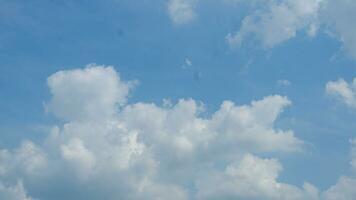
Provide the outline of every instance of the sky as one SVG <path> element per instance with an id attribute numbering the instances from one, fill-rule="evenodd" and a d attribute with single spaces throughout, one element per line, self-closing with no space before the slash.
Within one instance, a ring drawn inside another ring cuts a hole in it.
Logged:
<path id="1" fill-rule="evenodd" d="M 0 200 L 94 200 L 99 199 L 118 200 L 157 200 L 161 199 L 188 200 L 355 200 L 356 194 L 356 29 L 354 25 L 356 1 L 348 0 L 144 0 L 137 1 L 124 0 L 0 0 Z"/>

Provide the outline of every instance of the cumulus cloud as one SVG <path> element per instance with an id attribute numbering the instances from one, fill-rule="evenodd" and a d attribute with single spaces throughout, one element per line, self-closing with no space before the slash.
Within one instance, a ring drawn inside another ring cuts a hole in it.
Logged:
<path id="1" fill-rule="evenodd" d="M 351 200 L 356 198 L 356 189 L 355 191 L 356 185 L 356 179 L 354 179 L 347 177 L 341 177 L 336 184 L 327 190 L 324 194 L 323 198 L 326 200 Z"/>
<path id="2" fill-rule="evenodd" d="M 204 103 L 190 99 L 181 99 L 177 103 L 167 102 L 162 105 L 140 102 L 134 104 L 126 103 L 132 83 L 123 81 L 113 67 L 89 65 L 84 68 L 57 72 L 48 78 L 48 85 L 52 94 L 49 104 L 49 111 L 62 120 L 64 124 L 53 127 L 45 140 L 40 145 L 26 140 L 19 147 L 12 150 L 4 149 L 0 151 L 0 197 L 4 199 L 17 200 L 108 199 L 146 200 L 167 199 L 179 200 L 196 199 L 291 199 L 295 200 L 318 199 L 319 193 L 317 188 L 307 182 L 301 187 L 280 182 L 278 178 L 283 169 L 278 159 L 257 157 L 259 153 L 276 152 L 289 153 L 303 151 L 303 142 L 296 137 L 292 130 L 277 129 L 274 125 L 278 117 L 291 102 L 287 97 L 276 95 L 268 96 L 245 105 L 237 105 L 230 101 L 224 101 L 218 110 L 210 115 L 204 114 Z M 336 185 L 321 194 L 328 198 L 347 192 L 352 196 L 354 180 L 352 177 L 341 178 Z M 355 157 L 350 164 L 354 166 Z"/>
<path id="3" fill-rule="evenodd" d="M 221 172 L 212 172 L 213 176 L 208 176 L 203 179 L 198 181 L 198 199 L 209 199 L 213 200 L 224 199 L 251 199 L 292 200 L 307 200 L 318 199 L 318 191 L 315 187 L 308 183 L 304 184 L 303 189 L 298 188 L 298 187 L 278 182 L 277 179 L 282 168 L 281 164 L 276 159 L 262 159 L 250 154 L 246 154 L 241 160 L 226 167 L 225 171 Z"/>
<path id="4" fill-rule="evenodd" d="M 204 110 L 204 104 L 191 99 L 182 99 L 175 103 L 161 105 L 141 102 L 127 105 L 127 100 L 132 83 L 123 81 L 113 67 L 89 65 L 84 68 L 57 72 L 48 78 L 48 85 L 52 95 L 48 105 L 48 111 L 64 121 L 63 125 L 54 127 L 42 144 L 37 145 L 27 141 L 15 150 L 0 150 L 0 180 L 4 182 L 3 190 L 9 191 L 26 189 L 33 198 L 50 200 L 61 199 L 95 199 L 103 197 L 110 199 L 195 199 L 194 193 L 195 183 L 203 173 L 212 170 L 211 166 L 221 163 L 232 163 L 248 152 L 256 153 L 267 152 L 297 152 L 302 150 L 303 142 L 295 137 L 293 131 L 276 129 L 274 123 L 282 111 L 291 104 L 288 98 L 276 95 L 253 101 L 248 105 L 236 105 L 230 101 L 223 102 L 218 110 L 209 117 L 202 117 L 201 114 Z M 17 185 L 17 180 L 23 180 L 23 185 Z"/>
<path id="5" fill-rule="evenodd" d="M 169 0 L 167 8 L 168 9 L 168 13 L 173 23 L 179 25 L 186 24 L 192 22 L 196 16 L 196 13 L 194 9 L 197 0 Z"/>
<path id="6" fill-rule="evenodd" d="M 119 74 L 111 67 L 93 67 L 89 66 L 83 70 L 59 71 L 48 78 L 48 85 L 53 97 L 48 105 L 48 109 L 58 117 L 68 121 L 77 120 L 87 120 L 91 119 L 96 120 L 110 118 L 116 111 L 118 106 L 125 104 L 127 96 L 132 85 L 132 83 L 126 83 L 120 80 Z"/>
<path id="7" fill-rule="evenodd" d="M 275 0 L 260 1 L 259 3 L 263 4 L 262 8 L 256 9 L 252 14 L 247 16 L 243 19 L 241 27 L 237 33 L 229 33 L 227 36 L 228 43 L 232 46 L 240 46 L 248 40 L 253 40 L 258 44 L 265 48 L 271 48 L 283 42 L 296 36 L 297 32 L 300 30 L 307 30 L 307 33 L 311 36 L 315 36 L 318 29 L 318 13 L 320 6 L 320 0 L 302 0 L 298 1 L 290 0 L 279 1 Z"/>
<path id="8" fill-rule="evenodd" d="M 278 181 L 278 177 L 282 170 L 282 166 L 278 160 L 274 159 L 263 159 L 251 154 L 245 154 L 241 159 L 226 166 L 224 170 L 211 170 L 197 180 L 197 199 L 215 200 L 216 199 L 236 199 L 257 200 L 257 199 L 270 200 L 352 200 L 356 198 L 356 180 L 354 174 L 350 176 L 341 176 L 337 182 L 327 190 L 320 193 L 316 187 L 309 183 L 305 182 L 301 188 L 296 186 L 284 183 Z M 356 144 L 355 139 L 350 141 L 352 146 L 351 151 L 352 160 L 351 163 L 351 168 L 355 170 L 354 162 L 355 160 L 355 152 Z"/>
<path id="9" fill-rule="evenodd" d="M 350 83 L 346 82 L 344 79 L 340 79 L 336 81 L 332 81 L 327 83 L 326 86 L 326 93 L 331 96 L 334 97 L 340 101 L 351 107 L 356 108 L 356 78 Z"/>

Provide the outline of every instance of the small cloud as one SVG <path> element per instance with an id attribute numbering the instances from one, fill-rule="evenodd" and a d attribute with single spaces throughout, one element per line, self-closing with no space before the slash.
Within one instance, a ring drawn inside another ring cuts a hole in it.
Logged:
<path id="1" fill-rule="evenodd" d="M 186 58 L 183 65 L 182 64 L 182 69 L 186 69 L 192 66 L 193 65 L 191 60 L 188 58 Z"/>
<path id="2" fill-rule="evenodd" d="M 186 24 L 192 22 L 196 16 L 196 14 L 194 8 L 196 0 L 170 0 L 168 3 L 168 12 L 173 23 L 179 25 Z"/>
<path id="3" fill-rule="evenodd" d="M 281 87 L 287 87 L 291 85 L 291 82 L 288 80 L 282 79 L 277 81 L 277 85 Z"/>
<path id="4" fill-rule="evenodd" d="M 190 59 L 186 58 L 185 60 L 185 64 L 189 66 L 192 66 L 192 63 Z"/>

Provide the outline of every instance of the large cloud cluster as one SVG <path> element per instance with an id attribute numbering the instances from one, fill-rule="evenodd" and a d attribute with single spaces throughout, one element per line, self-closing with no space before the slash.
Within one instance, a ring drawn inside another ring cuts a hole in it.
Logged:
<path id="1" fill-rule="evenodd" d="M 306 182 L 302 188 L 277 181 L 282 170 L 282 166 L 277 159 L 257 157 L 258 153 L 275 152 L 291 153 L 303 151 L 304 142 L 296 138 L 292 130 L 275 129 L 274 122 L 285 107 L 292 103 L 286 98 L 278 95 L 265 97 L 248 105 L 237 106 L 232 101 L 225 101 L 217 111 L 210 116 L 203 118 L 204 104 L 190 99 L 181 99 L 175 104 L 167 101 L 162 105 L 140 102 L 133 104 L 127 104 L 127 98 L 133 83 L 121 80 L 119 75 L 112 67 L 89 65 L 83 69 L 78 69 L 58 72 L 47 78 L 52 97 L 47 106 L 48 110 L 60 119 L 64 124 L 54 127 L 42 144 L 35 144 L 30 141 L 25 141 L 17 148 L 10 150 L 6 149 L 0 150 L 0 198 L 10 200 L 27 200 L 36 199 L 40 200 L 117 199 L 137 200 L 142 199 L 170 199 L 174 200 L 195 199 L 288 199 L 299 200 L 319 198 L 318 188 Z M 329 199 L 346 191 L 354 198 L 355 194 L 349 189 L 355 186 L 355 180 L 350 177 L 342 177 L 340 181 L 323 195 Z M 351 166 L 355 166 L 355 158 Z"/>

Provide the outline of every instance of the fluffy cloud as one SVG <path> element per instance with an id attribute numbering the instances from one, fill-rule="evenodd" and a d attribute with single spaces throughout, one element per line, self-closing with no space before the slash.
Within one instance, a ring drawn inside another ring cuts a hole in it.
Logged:
<path id="1" fill-rule="evenodd" d="M 240 29 L 237 33 L 231 34 L 233 33 L 228 34 L 227 39 L 228 43 L 232 46 L 240 46 L 249 39 L 252 39 L 265 48 L 270 48 L 296 36 L 298 30 L 307 30 L 307 32 L 310 36 L 314 36 L 318 28 L 318 13 L 321 0 L 301 0 L 297 1 L 293 0 L 286 0 L 282 1 L 272 0 L 266 0 L 259 3 L 264 4 L 261 9 L 258 9 L 243 19 Z"/>
<path id="2" fill-rule="evenodd" d="M 278 175 L 282 169 L 281 163 L 274 159 L 262 159 L 247 153 L 241 160 L 226 167 L 225 171 L 221 172 L 212 172 L 213 176 L 208 176 L 203 179 L 198 181 L 198 186 L 199 190 L 198 195 L 199 199 L 252 199 L 291 200 L 309 200 L 318 199 L 318 190 L 313 186 L 307 183 L 304 184 L 303 189 L 300 189 L 295 186 L 277 182 Z"/>
<path id="3" fill-rule="evenodd" d="M 140 102 L 133 104 L 127 104 L 127 100 L 132 83 L 121 80 L 118 73 L 112 67 L 89 65 L 83 69 L 70 70 L 58 72 L 48 78 L 48 83 L 52 96 L 48 106 L 49 110 L 65 123 L 54 127 L 42 144 L 35 144 L 29 141 L 23 142 L 19 147 L 12 150 L 4 149 L 0 151 L 0 198 L 12 200 L 28 200 L 32 199 L 45 200 L 78 199 L 125 199 L 130 200 L 149 199 L 171 199 L 175 200 L 198 199 L 276 199 L 311 200 L 319 198 L 319 190 L 307 182 L 301 187 L 279 182 L 278 178 L 282 170 L 282 166 L 277 159 L 270 158 L 266 159 L 258 157 L 259 153 L 274 152 L 297 152 L 303 150 L 303 142 L 295 137 L 293 131 L 277 129 L 273 126 L 278 117 L 291 102 L 287 98 L 278 95 L 268 96 L 260 100 L 253 101 L 248 105 L 236 105 L 230 101 L 223 102 L 218 110 L 209 116 L 203 115 L 204 104 L 191 99 L 181 99 L 176 104 L 166 102 L 162 105 Z M 352 177 L 345 177 L 327 191 L 322 193 L 325 198 L 337 197 L 342 194 L 354 195 L 352 189 L 355 181 Z M 350 164 L 354 167 L 355 157 Z"/>
<path id="4" fill-rule="evenodd" d="M 328 82 L 326 85 L 326 92 L 327 94 L 336 98 L 341 101 L 347 105 L 351 107 L 356 108 L 356 77 L 351 83 L 347 83 L 345 80 L 341 79 L 334 81 Z"/>
<path id="5" fill-rule="evenodd" d="M 109 118 L 114 115 L 118 106 L 125 104 L 129 90 L 132 86 L 132 82 L 128 83 L 122 82 L 119 75 L 112 67 L 90 67 L 83 70 L 61 71 L 54 74 L 48 78 L 48 85 L 53 96 L 51 101 L 49 102 L 48 109 L 58 117 L 68 121 L 77 120 L 91 120 L 89 119 L 97 120 Z"/>
<path id="6" fill-rule="evenodd" d="M 247 152 L 296 152 L 302 150 L 303 142 L 295 137 L 291 130 L 274 129 L 274 123 L 283 109 L 292 103 L 285 97 L 276 95 L 263 98 L 248 105 L 237 106 L 231 101 L 224 101 L 219 109 L 209 117 L 201 117 L 200 113 L 204 112 L 204 104 L 190 99 L 181 99 L 175 104 L 171 103 L 160 106 L 150 103 L 125 104 L 132 84 L 121 80 L 118 73 L 111 67 L 89 65 L 83 69 L 78 69 L 58 72 L 47 78 L 52 97 L 48 104 L 48 110 L 60 119 L 66 121 L 63 125 L 53 128 L 49 135 L 41 145 L 36 145 L 31 142 L 24 142 L 17 150 L 0 150 L 0 179 L 7 185 L 15 185 L 15 187 L 3 187 L 4 191 L 22 190 L 22 185 L 16 185 L 18 180 L 22 180 L 24 187 L 33 198 L 50 200 L 61 199 L 95 199 L 103 197 L 107 199 L 195 199 L 194 189 L 196 180 L 200 179 L 201 174 L 213 170 L 212 166 L 237 161 Z"/>
<path id="7" fill-rule="evenodd" d="M 198 187 L 197 199 L 209 199 L 213 200 L 218 199 L 238 199 L 257 200 L 257 199 L 272 200 L 352 200 L 356 198 L 356 180 L 354 175 L 348 176 L 341 176 L 336 184 L 320 194 L 317 188 L 309 183 L 304 183 L 303 187 L 301 188 L 289 184 L 278 182 L 278 177 L 282 170 L 282 166 L 277 159 L 263 159 L 251 154 L 245 154 L 240 160 L 228 165 L 224 171 L 212 170 L 197 179 L 197 189 Z M 354 162 L 356 158 L 355 154 L 356 144 L 356 138 L 350 141 L 352 145 L 351 152 L 352 159 L 351 164 L 352 169 L 355 170 Z"/>
<path id="8" fill-rule="evenodd" d="M 351 200 L 356 198 L 356 189 L 355 191 L 356 185 L 356 179 L 354 179 L 347 177 L 341 177 L 336 184 L 327 190 L 324 194 L 323 199 L 328 200 Z"/>
<path id="9" fill-rule="evenodd" d="M 194 10 L 195 5 L 197 0 L 169 0 L 168 5 L 168 12 L 171 19 L 173 23 L 180 25 L 188 23 L 192 21 L 193 21 L 196 16 L 196 14 Z"/>

